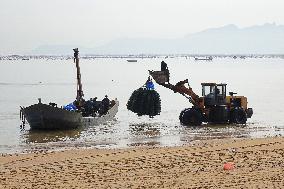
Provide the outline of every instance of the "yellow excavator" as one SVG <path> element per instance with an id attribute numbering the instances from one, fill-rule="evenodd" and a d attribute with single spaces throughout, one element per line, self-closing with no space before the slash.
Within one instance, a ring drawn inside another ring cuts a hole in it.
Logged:
<path id="1" fill-rule="evenodd" d="M 153 71 L 149 70 L 149 73 L 156 82 L 158 84 L 169 89 L 186 97 L 193 106 L 191 108 L 187 108 L 181 111 L 179 118 L 181 124 L 191 126 L 198 126 L 204 123 L 225 123 L 244 124 L 247 122 L 247 118 L 251 118 L 253 114 L 253 109 L 247 106 L 248 102 L 246 97 L 242 96 L 234 96 L 238 93 L 230 92 L 228 97 L 226 89 L 227 84 L 221 83 L 220 84 L 214 83 L 201 83 L 202 89 L 202 96 L 198 96 L 192 89 L 189 84 L 188 79 L 179 82 L 174 85 L 169 82 L 169 78 L 170 74 L 168 69 L 161 69 L 164 71 Z"/>

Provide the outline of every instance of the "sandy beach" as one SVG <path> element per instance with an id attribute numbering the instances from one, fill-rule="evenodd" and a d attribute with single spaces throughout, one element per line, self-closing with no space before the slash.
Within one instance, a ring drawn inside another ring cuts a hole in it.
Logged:
<path id="1" fill-rule="evenodd" d="M 153 147 L 149 148 L 141 147 L 128 149 L 114 150 L 86 149 L 84 150 L 71 150 L 59 152 L 43 152 L 24 154 L 2 155 L 0 158 L 0 188 L 284 188 L 284 137 L 273 137 L 275 138 L 255 139 L 231 139 L 204 141 L 197 142 L 189 146 L 175 147 Z M 224 163 L 233 162 L 234 168 L 230 170 L 224 170 Z"/>

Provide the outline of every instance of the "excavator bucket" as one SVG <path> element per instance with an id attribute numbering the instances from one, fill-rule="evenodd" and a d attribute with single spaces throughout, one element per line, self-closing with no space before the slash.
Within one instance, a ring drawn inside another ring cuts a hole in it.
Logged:
<path id="1" fill-rule="evenodd" d="M 149 70 L 149 73 L 155 81 L 159 84 L 163 84 L 167 82 L 169 82 L 169 73 L 168 69 L 167 71 L 153 71 Z"/>

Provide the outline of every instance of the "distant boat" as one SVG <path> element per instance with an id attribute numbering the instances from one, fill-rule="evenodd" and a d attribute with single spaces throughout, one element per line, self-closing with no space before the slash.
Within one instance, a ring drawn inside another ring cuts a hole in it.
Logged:
<path id="1" fill-rule="evenodd" d="M 79 53 L 78 49 L 73 49 L 75 53 L 74 54 L 74 60 L 76 64 L 77 72 L 77 96 L 75 102 L 68 105 L 62 108 L 58 107 L 56 103 L 43 104 L 39 98 L 39 102 L 28 107 L 21 107 L 20 116 L 23 122 L 24 126 L 26 119 L 32 129 L 46 130 L 59 129 L 74 129 L 83 126 L 97 125 L 113 119 L 118 111 L 119 102 L 115 99 L 111 101 L 107 100 L 107 95 L 103 101 L 85 101 L 83 98 L 83 93 L 81 79 L 81 75 L 80 71 L 78 53 Z"/>
<path id="2" fill-rule="evenodd" d="M 138 61 L 134 59 L 131 59 L 127 60 L 127 62 L 136 62 Z"/>
<path id="3" fill-rule="evenodd" d="M 206 57 L 202 58 L 195 57 L 195 60 L 203 60 L 212 61 L 213 59 L 213 57 L 211 55 L 210 57 Z"/>

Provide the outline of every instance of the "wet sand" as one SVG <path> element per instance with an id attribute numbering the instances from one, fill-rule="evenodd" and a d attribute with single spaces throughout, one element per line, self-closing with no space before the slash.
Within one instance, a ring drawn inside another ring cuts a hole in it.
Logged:
<path id="1" fill-rule="evenodd" d="M 191 145 L 179 147 L 150 147 L 152 148 L 141 147 L 118 150 L 103 150 L 97 149 L 75 150 L 71 150 L 60 152 L 42 152 L 27 154 L 2 155 L 0 158 L 0 188 L 284 188 L 284 137 L 273 137 L 275 138 L 255 139 L 240 139 L 234 140 L 230 139 L 205 141 L 197 142 Z M 234 170 L 224 170 L 224 163 L 234 162 Z"/>

